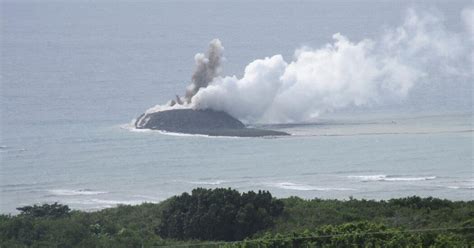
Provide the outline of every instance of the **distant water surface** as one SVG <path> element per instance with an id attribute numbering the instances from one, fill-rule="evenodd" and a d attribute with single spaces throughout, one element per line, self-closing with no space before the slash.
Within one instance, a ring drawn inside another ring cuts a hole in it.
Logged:
<path id="1" fill-rule="evenodd" d="M 139 2 L 79 2 L 1 1 L 1 68 L 0 213 L 13 213 L 16 207 L 28 204 L 59 201 L 74 208 L 90 210 L 122 204 L 136 204 L 146 201 L 157 202 L 173 195 L 199 187 L 232 187 L 241 190 L 267 189 L 279 197 L 295 195 L 307 198 L 360 198 L 383 199 L 413 195 L 432 196 L 458 200 L 473 200 L 474 174 L 473 167 L 472 82 L 456 82 L 456 87 L 442 88 L 442 81 L 418 87 L 408 97 L 395 105 L 350 109 L 323 116 L 314 123 L 264 126 L 293 133 L 292 137 L 274 138 L 214 138 L 133 130 L 129 123 L 146 109 L 183 92 L 192 73 L 194 53 L 203 51 L 210 40 L 217 37 L 224 42 L 226 59 L 224 74 L 241 76 L 245 65 L 257 58 L 279 54 L 290 60 L 295 49 L 304 45 L 319 47 L 331 41 L 332 34 L 339 32 L 356 41 L 377 35 L 386 28 L 399 25 L 407 7 L 430 8 L 444 12 L 447 27 L 453 30 L 459 29 L 459 12 L 470 2 L 356 2 L 295 2 L 175 2 L 161 1 Z"/>

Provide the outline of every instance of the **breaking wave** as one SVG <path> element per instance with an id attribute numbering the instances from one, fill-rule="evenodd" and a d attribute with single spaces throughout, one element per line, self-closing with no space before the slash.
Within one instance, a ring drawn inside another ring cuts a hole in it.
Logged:
<path id="1" fill-rule="evenodd" d="M 228 181 L 221 180 L 218 180 L 214 181 L 192 181 L 187 183 L 198 185 L 220 185 L 227 182 Z"/>
<path id="2" fill-rule="evenodd" d="M 418 181 L 435 180 L 436 176 L 413 177 L 398 176 L 382 175 L 381 175 L 353 175 L 349 176 L 346 176 L 351 179 L 356 179 L 362 182 L 381 181 Z"/>
<path id="3" fill-rule="evenodd" d="M 320 187 L 304 184 L 299 184 L 288 182 L 282 182 L 278 183 L 273 183 L 268 186 L 272 187 L 289 190 L 304 191 L 344 191 L 353 190 L 355 189 L 348 188 L 344 188 L 324 187 Z"/>
<path id="4" fill-rule="evenodd" d="M 230 139 L 244 139 L 248 137 L 228 136 L 214 136 L 202 134 L 194 134 L 184 133 L 172 132 L 161 130 L 156 130 L 140 128 L 135 128 L 134 124 L 126 124 L 120 125 L 120 128 L 127 130 L 131 132 L 142 133 L 154 133 L 171 136 L 186 137 L 193 137 L 212 138 L 216 138 L 223 139 L 221 138 Z"/>
<path id="5" fill-rule="evenodd" d="M 95 195 L 106 194 L 109 192 L 101 191 L 96 191 L 88 189 L 80 189 L 76 190 L 66 189 L 52 189 L 54 190 L 49 190 L 48 192 L 55 196 L 71 196 L 90 195 Z"/>

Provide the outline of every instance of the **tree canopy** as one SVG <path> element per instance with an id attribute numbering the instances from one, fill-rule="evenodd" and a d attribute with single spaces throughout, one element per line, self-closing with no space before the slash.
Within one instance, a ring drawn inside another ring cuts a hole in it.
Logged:
<path id="1" fill-rule="evenodd" d="M 181 239 L 222 240 L 230 241 L 233 240 L 240 240 L 258 231 L 269 227 L 273 225 L 273 219 L 283 212 L 283 201 L 274 199 L 268 191 L 249 192 L 240 194 L 237 190 L 219 188 L 217 189 L 207 189 L 199 188 L 194 190 L 191 194 L 185 193 L 179 196 L 172 198 L 168 206 L 163 212 L 162 221 L 158 229 L 158 233 L 163 237 Z"/>
<path id="2" fill-rule="evenodd" d="M 19 210 L 21 215 L 33 217 L 46 217 L 57 218 L 66 217 L 70 215 L 70 209 L 67 205 L 63 205 L 56 202 L 57 203 L 40 205 L 26 206 L 17 208 L 17 210 Z"/>

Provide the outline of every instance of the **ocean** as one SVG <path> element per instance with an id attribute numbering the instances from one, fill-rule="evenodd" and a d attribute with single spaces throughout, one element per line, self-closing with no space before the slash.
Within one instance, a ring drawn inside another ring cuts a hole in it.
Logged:
<path id="1" fill-rule="evenodd" d="M 256 59 L 280 54 L 290 62 L 296 49 L 307 46 L 317 48 L 332 42 L 332 35 L 339 32 L 354 41 L 377 37 L 387 29 L 401 24 L 408 8 L 431 11 L 442 16 L 445 28 L 454 32 L 463 32 L 460 12 L 473 5 L 468 1 L 313 1 L 238 1 L 145 1 L 141 2 L 89 1 L 1 1 L 1 60 L 0 213 L 15 213 L 15 207 L 38 203 L 59 202 L 80 210 L 95 210 L 122 204 L 138 204 L 142 202 L 157 202 L 197 187 L 230 187 L 243 191 L 264 189 L 278 197 L 387 199 L 414 195 L 440 197 L 455 200 L 474 200 L 472 76 L 452 78 L 440 77 L 436 80 L 417 84 L 404 98 L 361 106 L 349 106 L 322 114 L 310 122 L 290 123 L 248 123 L 255 126 L 290 132 L 290 137 L 256 138 L 210 137 L 133 129 L 132 121 L 150 107 L 167 102 L 177 94 L 183 94 L 193 72 L 195 54 L 204 51 L 210 39 L 219 38 L 225 47 L 225 60 L 222 74 L 242 77 L 245 66 Z"/>

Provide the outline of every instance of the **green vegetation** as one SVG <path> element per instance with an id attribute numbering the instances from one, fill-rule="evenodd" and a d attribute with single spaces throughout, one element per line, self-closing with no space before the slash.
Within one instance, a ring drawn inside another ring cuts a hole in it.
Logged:
<path id="1" fill-rule="evenodd" d="M 274 199 L 268 191 L 260 191 L 257 193 L 251 192 L 240 194 L 238 191 L 229 189 L 217 189 L 213 190 L 200 188 L 192 191 L 191 195 L 184 193 L 180 196 L 171 199 L 169 205 L 162 214 L 162 221 L 158 228 L 158 234 L 166 238 L 208 240 L 223 240 L 228 241 L 237 240 L 241 240 L 259 231 L 272 226 L 274 217 L 277 217 L 283 210 L 283 204 L 281 200 Z"/>
<path id="2" fill-rule="evenodd" d="M 70 216 L 70 210 L 68 206 L 63 205 L 56 203 L 50 205 L 46 204 L 41 206 L 36 205 L 30 206 L 26 206 L 17 208 L 22 216 L 36 217 L 40 217 L 57 218 L 66 217 Z"/>
<path id="3" fill-rule="evenodd" d="M 0 247 L 149 247 L 167 245 L 189 245 L 201 244 L 201 247 L 413 247 L 472 247 L 474 243 L 474 201 L 453 201 L 429 198 L 412 197 L 380 201 L 350 199 L 346 201 L 336 200 L 305 200 L 295 197 L 277 200 L 267 191 L 240 193 L 231 189 L 216 189 L 212 190 L 200 188 L 157 204 L 147 203 L 136 206 L 120 206 L 95 212 L 71 211 L 68 207 L 58 203 L 20 207 L 18 216 L 0 215 Z"/>
<path id="4" fill-rule="evenodd" d="M 243 248 L 246 247 L 273 248 L 296 247 L 394 247 L 392 248 L 404 247 L 469 247 L 469 241 L 460 235 L 451 233 L 443 234 L 435 234 L 427 232 L 421 232 L 406 231 L 396 228 L 389 228 L 381 224 L 376 224 L 368 222 L 360 222 L 356 223 L 351 223 L 334 226 L 330 225 L 325 226 L 314 231 L 295 232 L 283 235 L 279 234 L 273 235 L 268 233 L 262 237 L 233 244 L 227 244 L 223 247 Z"/>
<path id="5" fill-rule="evenodd" d="M 320 199 L 306 200 L 296 197 L 291 197 L 283 200 L 284 204 L 284 213 L 277 220 L 272 232 L 276 232 L 285 233 L 295 231 L 301 231 L 328 224 L 336 225 L 353 222 L 368 221 L 384 224 L 389 227 L 412 229 L 474 226 L 474 201 L 465 202 L 461 201 L 457 202 L 429 197 L 424 199 L 413 195 L 412 197 L 393 199 L 386 201 L 363 200 L 351 199 L 346 201 L 334 200 L 324 200 Z"/>

